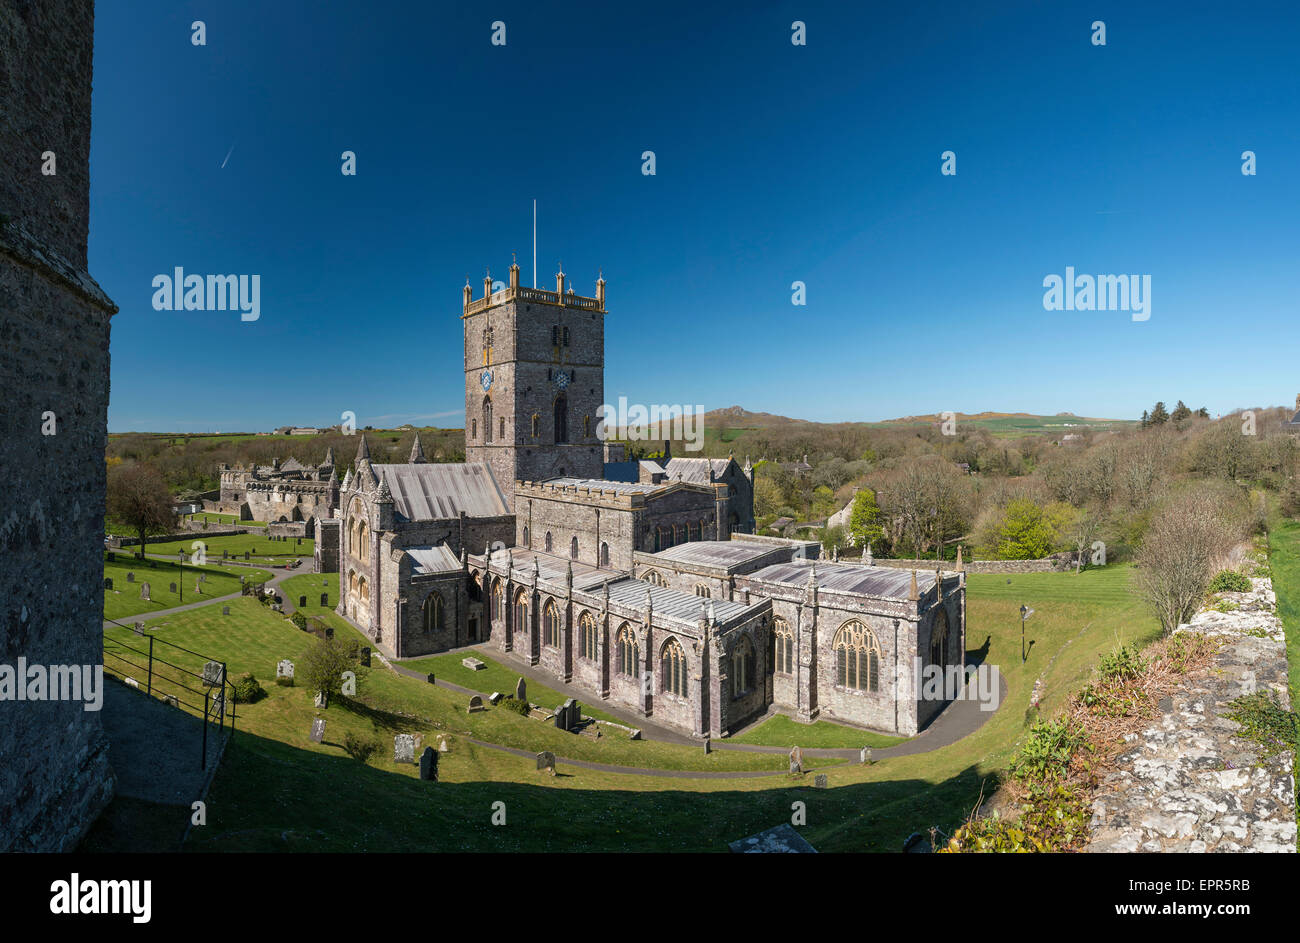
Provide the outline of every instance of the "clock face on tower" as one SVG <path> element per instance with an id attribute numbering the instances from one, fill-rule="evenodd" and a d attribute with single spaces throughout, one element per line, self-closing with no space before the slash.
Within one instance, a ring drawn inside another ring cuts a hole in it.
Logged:
<path id="1" fill-rule="evenodd" d="M 570 377 L 568 373 L 564 371 L 558 371 L 555 377 L 555 386 L 562 391 L 569 385 Z"/>
<path id="2" fill-rule="evenodd" d="M 490 390 L 493 380 L 493 375 L 491 370 L 484 370 L 480 376 L 480 385 L 484 392 L 486 392 Z"/>

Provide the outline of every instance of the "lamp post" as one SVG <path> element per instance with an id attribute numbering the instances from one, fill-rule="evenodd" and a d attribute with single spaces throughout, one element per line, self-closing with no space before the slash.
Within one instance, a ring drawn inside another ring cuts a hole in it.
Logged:
<path id="1" fill-rule="evenodd" d="M 1026 662 L 1027 658 L 1025 634 L 1025 622 L 1035 611 L 1022 604 L 1020 611 L 1022 626 L 1022 665 Z"/>
<path id="2" fill-rule="evenodd" d="M 178 582 L 179 601 L 183 603 L 183 585 L 184 583 L 183 568 L 185 558 L 184 549 L 178 552 L 179 563 Z"/>

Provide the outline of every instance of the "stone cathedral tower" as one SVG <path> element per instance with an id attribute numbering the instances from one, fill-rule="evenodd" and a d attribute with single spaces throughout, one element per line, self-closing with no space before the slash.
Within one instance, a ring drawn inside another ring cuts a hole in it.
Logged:
<path id="1" fill-rule="evenodd" d="M 603 444 L 597 434 L 603 399 L 605 281 L 599 278 L 594 299 L 577 295 L 559 271 L 554 292 L 520 286 L 518 263 L 511 263 L 508 287 L 493 293 L 490 275 L 484 278 L 484 297 L 473 301 L 471 287 L 466 283 L 463 303 L 466 433 L 466 461 L 488 464 L 512 509 L 515 481 L 540 481 L 557 477 L 603 479 Z"/>

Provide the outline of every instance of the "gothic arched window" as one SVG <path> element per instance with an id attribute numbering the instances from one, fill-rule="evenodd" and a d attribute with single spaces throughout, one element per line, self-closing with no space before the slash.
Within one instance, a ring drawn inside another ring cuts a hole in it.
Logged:
<path id="1" fill-rule="evenodd" d="M 602 542 L 600 546 L 600 566 L 607 567 L 610 565 L 610 557 L 609 546 L 607 542 Z"/>
<path id="2" fill-rule="evenodd" d="M 943 666 L 947 664 L 948 641 L 948 621 L 945 609 L 938 609 L 931 632 L 931 641 L 930 646 L 931 652 L 930 663 L 936 665 Z"/>
<path id="3" fill-rule="evenodd" d="M 782 674 L 793 674 L 793 635 L 789 625 L 784 619 L 776 618 L 774 622 L 775 650 L 775 672 Z"/>
<path id="4" fill-rule="evenodd" d="M 580 656 L 589 660 L 596 660 L 598 651 L 597 631 L 597 622 L 590 612 L 584 611 L 579 620 L 579 652 Z"/>
<path id="5" fill-rule="evenodd" d="M 560 635 L 560 618 L 558 609 L 553 601 L 548 600 L 543 610 L 543 645 L 550 647 L 558 647 Z"/>
<path id="6" fill-rule="evenodd" d="M 570 557 L 575 560 L 578 559 L 579 549 L 578 539 L 576 535 L 572 537 L 570 547 Z"/>
<path id="7" fill-rule="evenodd" d="M 742 637 L 735 647 L 732 653 L 731 678 L 731 688 L 733 698 L 740 697 L 751 689 L 755 680 L 755 655 L 753 646 L 748 637 Z"/>
<path id="8" fill-rule="evenodd" d="M 489 396 L 484 396 L 482 403 L 482 413 L 484 429 L 484 441 L 490 444 L 493 440 L 492 425 L 492 404 Z"/>
<path id="9" fill-rule="evenodd" d="M 711 598 L 711 592 L 710 587 L 706 584 L 701 583 L 696 585 L 694 588 L 694 595 L 705 598 Z"/>
<path id="10" fill-rule="evenodd" d="M 683 697 L 687 697 L 687 684 L 685 655 L 681 646 L 676 639 L 670 639 L 663 647 L 661 651 L 661 690 L 666 693 L 670 693 Z"/>
<path id="11" fill-rule="evenodd" d="M 639 646 L 634 632 L 628 624 L 624 623 L 619 629 L 616 637 L 617 651 L 617 670 L 619 674 L 633 678 L 640 678 L 640 657 Z"/>
<path id="12" fill-rule="evenodd" d="M 551 532 L 547 531 L 544 538 L 544 548 L 546 553 L 551 553 L 553 549 L 553 540 Z"/>
<path id="13" fill-rule="evenodd" d="M 833 645 L 836 661 L 836 683 L 840 686 L 860 691 L 879 692 L 879 670 L 881 655 L 880 645 L 871 629 L 855 620 L 844 624 L 835 635 Z"/>
<path id="14" fill-rule="evenodd" d="M 529 630 L 528 605 L 527 591 L 522 588 L 515 593 L 514 610 L 514 631 L 527 634 Z"/>
<path id="15" fill-rule="evenodd" d="M 423 606 L 423 628 L 425 633 L 430 633 L 442 630 L 444 626 L 443 621 L 443 599 L 437 592 L 433 592 L 426 599 Z"/>
<path id="16" fill-rule="evenodd" d="M 567 412 L 567 400 L 565 396 L 561 395 L 556 397 L 554 404 L 554 442 L 560 444 L 568 442 Z"/>

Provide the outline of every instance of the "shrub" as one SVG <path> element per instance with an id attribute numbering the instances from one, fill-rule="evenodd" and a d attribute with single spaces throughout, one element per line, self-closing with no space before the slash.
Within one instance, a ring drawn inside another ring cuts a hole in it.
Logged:
<path id="1" fill-rule="evenodd" d="M 266 692 L 252 673 L 246 672 L 234 680 L 234 698 L 236 703 L 243 704 L 253 703 L 266 696 Z"/>
<path id="2" fill-rule="evenodd" d="M 1101 656 L 1098 666 L 1099 675 L 1103 681 L 1123 680 L 1136 677 L 1147 665 L 1147 660 L 1141 656 L 1136 648 L 1128 645 L 1123 645 L 1113 651 Z"/>
<path id="3" fill-rule="evenodd" d="M 1245 574 L 1235 570 L 1227 569 L 1219 572 L 1211 581 L 1208 588 L 1208 593 L 1235 592 L 1242 593 L 1251 591 L 1252 585 L 1249 578 Z"/>
<path id="4" fill-rule="evenodd" d="M 531 709 L 526 701 L 517 699 L 512 696 L 506 696 L 498 701 L 497 706 L 505 708 L 525 717 L 529 716 Z"/>
<path id="5" fill-rule="evenodd" d="M 379 752 L 382 748 L 381 743 L 375 737 L 361 737 L 349 731 L 344 737 L 344 748 L 348 755 L 363 763 L 367 762 L 369 758 Z"/>
<path id="6" fill-rule="evenodd" d="M 1076 751 L 1090 745 L 1086 731 L 1068 720 L 1053 721 L 1039 721 L 1032 726 L 1012 769 L 1014 775 L 1021 779 L 1041 781 L 1060 778 L 1064 776 Z"/>
<path id="7" fill-rule="evenodd" d="M 306 617 L 300 612 L 294 612 L 291 617 L 291 620 L 295 626 L 301 630 L 306 631 L 308 627 L 308 622 Z"/>

